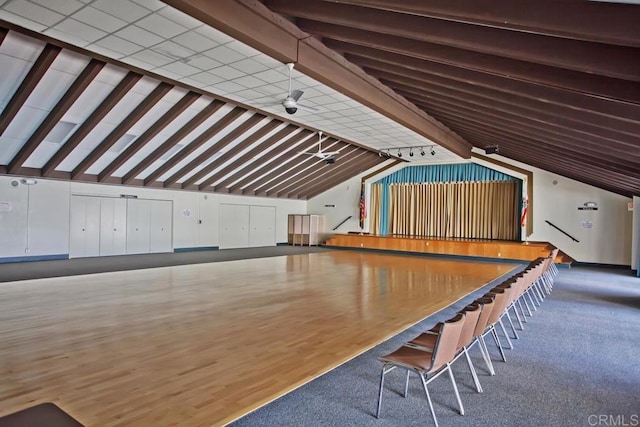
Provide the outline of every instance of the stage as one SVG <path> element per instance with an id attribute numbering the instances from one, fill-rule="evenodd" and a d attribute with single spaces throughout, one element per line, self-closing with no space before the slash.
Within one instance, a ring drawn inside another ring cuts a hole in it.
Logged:
<path id="1" fill-rule="evenodd" d="M 472 239 L 452 239 L 391 235 L 387 236 L 353 233 L 347 234 L 337 234 L 330 237 L 326 242 L 324 246 L 375 250 L 444 255 L 524 261 L 530 261 L 539 257 L 547 257 L 554 247 L 546 242 L 526 242 Z"/>

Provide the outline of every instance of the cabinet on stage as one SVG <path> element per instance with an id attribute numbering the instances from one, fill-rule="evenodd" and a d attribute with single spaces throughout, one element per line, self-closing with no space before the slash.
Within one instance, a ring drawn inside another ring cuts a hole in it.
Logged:
<path id="1" fill-rule="evenodd" d="M 288 243 L 291 245 L 299 245 L 304 246 L 319 245 L 321 242 L 324 223 L 324 217 L 321 215 L 297 214 L 290 214 L 288 217 Z"/>

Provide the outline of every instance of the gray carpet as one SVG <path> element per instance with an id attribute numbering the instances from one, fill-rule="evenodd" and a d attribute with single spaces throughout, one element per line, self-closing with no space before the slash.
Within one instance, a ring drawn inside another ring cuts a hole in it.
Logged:
<path id="1" fill-rule="evenodd" d="M 280 246 L 185 252 L 99 257 L 79 258 L 64 260 L 38 261 L 0 264 L 0 282 L 75 275 L 139 269 L 234 260 L 317 252 L 330 250 L 320 247 L 298 246 L 286 246 Z"/>
<path id="2" fill-rule="evenodd" d="M 561 270 L 552 293 L 525 326 L 519 340 L 514 341 L 514 349 L 506 351 L 507 363 L 499 362 L 496 346 L 489 341 L 497 376 L 489 376 L 477 347 L 471 351 L 484 391 L 481 395 L 476 392 L 465 362 L 459 359 L 453 367 L 466 413 L 463 417 L 455 411 L 455 397 L 446 374 L 429 385 L 440 426 L 549 426 L 640 425 L 640 360 L 637 353 L 640 340 L 640 279 L 631 275 L 631 270 L 580 267 Z M 405 373 L 397 370 L 387 375 L 381 420 L 374 417 L 381 363 L 375 357 L 393 350 L 401 344 L 441 320 L 449 318 L 474 295 L 384 343 L 310 383 L 235 422 L 233 426 L 388 426 L 433 425 L 419 380 L 415 375 L 410 379 L 409 398 L 400 397 Z"/>

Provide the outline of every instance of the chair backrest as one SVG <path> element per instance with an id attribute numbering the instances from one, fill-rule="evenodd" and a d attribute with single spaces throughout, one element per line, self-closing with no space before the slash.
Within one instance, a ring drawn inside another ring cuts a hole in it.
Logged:
<path id="1" fill-rule="evenodd" d="M 432 370 L 438 369 L 445 364 L 451 361 L 457 352 L 457 344 L 464 325 L 465 314 L 459 313 L 449 320 L 443 323 L 436 341 L 432 358 Z"/>
<path id="2" fill-rule="evenodd" d="M 479 317 L 481 314 L 481 306 L 476 302 L 466 306 L 462 311 L 465 315 L 465 319 L 463 327 L 458 341 L 457 350 L 458 351 L 467 345 L 471 343 L 476 326 L 478 322 Z"/>
<path id="3" fill-rule="evenodd" d="M 509 296 L 505 289 L 497 288 L 493 288 L 490 293 L 494 295 L 494 305 L 486 325 L 491 325 L 497 322 L 501 317 L 506 307 L 509 303 Z"/>
<path id="4" fill-rule="evenodd" d="M 474 332 L 473 336 L 476 337 L 480 336 L 484 331 L 488 324 L 488 321 L 494 308 L 495 304 L 495 298 L 492 296 L 484 296 L 475 301 L 481 306 L 481 312 L 477 323 Z"/>

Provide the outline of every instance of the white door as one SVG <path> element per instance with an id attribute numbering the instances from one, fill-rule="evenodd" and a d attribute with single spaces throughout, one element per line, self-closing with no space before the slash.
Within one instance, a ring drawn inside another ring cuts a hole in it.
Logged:
<path id="1" fill-rule="evenodd" d="M 126 250 L 126 199 L 102 198 L 101 203 L 100 228 L 100 256 L 111 255 L 118 255 L 125 254 Z"/>
<path id="2" fill-rule="evenodd" d="M 126 250 L 127 254 L 149 253 L 150 245 L 150 206 L 149 200 L 127 199 L 127 227 Z"/>
<path id="3" fill-rule="evenodd" d="M 249 206 L 243 205 L 220 204 L 219 217 L 219 245 L 221 249 L 240 248 L 245 248 L 249 246 Z"/>
<path id="4" fill-rule="evenodd" d="M 162 252 L 171 252 L 172 248 L 172 216 L 173 206 L 171 201 L 159 200 L 148 200 L 150 211 L 150 217 L 149 221 L 150 227 L 150 237 L 149 252 L 153 253 Z"/>
<path id="5" fill-rule="evenodd" d="M 72 196 L 71 200 L 70 225 L 70 245 L 69 254 L 70 258 L 79 257 L 100 256 L 100 231 L 101 203 L 100 198 L 96 197 L 80 196 Z"/>
<path id="6" fill-rule="evenodd" d="M 275 237 L 276 213 L 276 208 L 268 206 L 250 206 L 250 223 L 249 246 L 253 247 L 270 246 L 276 246 Z"/>

